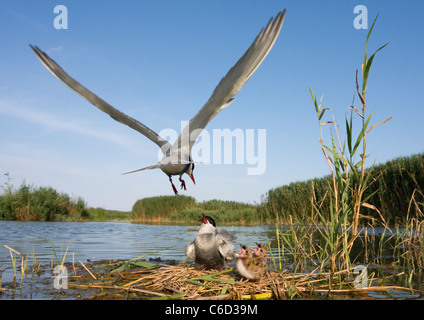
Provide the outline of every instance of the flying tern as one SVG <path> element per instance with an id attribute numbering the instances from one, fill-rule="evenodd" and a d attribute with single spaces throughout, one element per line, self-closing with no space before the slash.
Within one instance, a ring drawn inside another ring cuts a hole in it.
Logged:
<path id="1" fill-rule="evenodd" d="M 182 177 L 186 173 L 195 184 L 193 172 L 195 166 L 191 156 L 191 150 L 194 143 L 207 124 L 222 110 L 230 105 L 234 100 L 235 96 L 260 65 L 272 48 L 278 36 L 284 21 L 286 10 L 277 14 L 275 19 L 271 18 L 267 26 L 263 28 L 245 53 L 220 81 L 207 102 L 189 122 L 173 145 L 142 123 L 118 110 L 79 83 L 62 69 L 58 64 L 36 46 L 29 45 L 40 60 L 48 70 L 71 89 L 80 95 L 102 111 L 106 113 L 115 120 L 124 124 L 144 135 L 159 146 L 163 154 L 163 158 L 156 164 L 143 168 L 125 173 L 131 173 L 148 169 L 161 169 L 169 178 L 173 190 L 176 196 L 178 192 L 172 181 L 172 176 L 178 175 L 181 183 L 181 189 L 186 190 L 186 185 Z"/>

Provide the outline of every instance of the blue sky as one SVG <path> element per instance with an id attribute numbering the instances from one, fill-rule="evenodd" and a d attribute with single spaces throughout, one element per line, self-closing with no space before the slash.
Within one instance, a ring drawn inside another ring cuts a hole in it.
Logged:
<path id="1" fill-rule="evenodd" d="M 186 177 L 188 190 L 181 193 L 195 197 L 199 201 L 217 199 L 256 202 L 271 188 L 328 174 L 329 170 L 318 143 L 319 129 L 308 87 L 319 97 L 323 96 L 323 106 L 333 108 L 336 121 L 343 125 L 347 108 L 351 103 L 355 88 L 355 70 L 361 67 L 365 38 L 368 31 L 354 29 L 354 7 L 361 4 L 367 6 L 369 27 L 379 12 L 379 18 L 369 43 L 370 53 L 388 41 L 388 46 L 378 53 L 374 61 L 368 85 L 367 103 L 370 112 L 374 108 L 373 122 L 377 123 L 391 116 L 392 120 L 372 131 L 368 138 L 369 164 L 384 162 L 393 158 L 423 152 L 424 86 L 424 38 L 423 1 L 89 1 L 2 1 L 0 15 L 0 41 L 2 48 L 0 63 L 0 183 L 7 181 L 4 173 L 8 172 L 16 188 L 24 181 L 35 186 L 49 186 L 75 197 L 82 196 L 90 206 L 129 211 L 136 200 L 145 197 L 173 194 L 168 178 L 159 169 L 127 175 L 120 174 L 158 162 L 158 147 L 137 132 L 113 120 L 66 87 L 42 66 L 28 45 L 37 45 L 81 83 L 120 110 L 142 122 L 157 132 L 167 128 L 180 132 L 181 121 L 190 120 L 206 101 L 219 81 L 242 55 L 268 20 L 286 7 L 287 13 L 281 33 L 269 55 L 236 97 L 235 102 L 216 116 L 207 127 L 209 134 L 214 129 L 266 130 L 266 171 L 260 175 L 248 175 L 249 164 L 199 164 L 195 169 L 196 186 Z M 54 7 L 61 4 L 68 8 L 68 30 L 54 29 Z"/>

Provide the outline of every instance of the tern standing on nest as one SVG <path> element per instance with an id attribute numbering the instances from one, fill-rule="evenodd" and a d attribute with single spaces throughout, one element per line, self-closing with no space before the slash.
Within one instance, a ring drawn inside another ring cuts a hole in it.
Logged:
<path id="1" fill-rule="evenodd" d="M 214 219 L 208 216 L 202 215 L 202 223 L 194 241 L 186 246 L 185 253 L 188 258 L 195 261 L 195 266 L 197 269 L 208 268 L 219 269 L 226 267 L 227 263 L 235 259 L 235 250 L 232 242 L 235 238 L 232 232 L 222 229 L 216 229 L 216 225 Z"/>
<path id="2" fill-rule="evenodd" d="M 186 190 L 186 185 L 182 177 L 185 173 L 196 183 L 193 175 L 194 165 L 191 155 L 192 146 L 206 125 L 214 118 L 217 113 L 230 105 L 233 101 L 236 94 L 256 70 L 268 54 L 279 35 L 285 16 L 285 10 L 277 15 L 275 19 L 271 19 L 268 24 L 259 34 L 246 52 L 221 80 L 206 103 L 190 121 L 173 145 L 161 137 L 155 132 L 140 122 L 121 112 L 83 86 L 70 76 L 54 61 L 45 53 L 35 46 L 29 45 L 45 67 L 70 88 L 101 110 L 109 115 L 115 120 L 120 122 L 141 133 L 159 146 L 163 154 L 163 158 L 156 164 L 140 169 L 128 172 L 127 173 L 159 168 L 168 176 L 173 190 L 176 196 L 178 192 L 172 181 L 172 175 L 178 175 L 181 183 L 181 189 Z"/>

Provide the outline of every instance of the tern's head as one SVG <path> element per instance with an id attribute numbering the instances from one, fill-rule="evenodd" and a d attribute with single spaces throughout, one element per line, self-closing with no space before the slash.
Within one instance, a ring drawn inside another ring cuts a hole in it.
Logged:
<path id="1" fill-rule="evenodd" d="M 202 218 L 201 220 L 202 224 L 207 225 L 213 225 L 211 226 L 216 227 L 216 224 L 213 218 L 209 216 L 205 216 L 202 212 Z"/>
<path id="2" fill-rule="evenodd" d="M 199 233 L 215 233 L 216 229 L 216 225 L 214 219 L 209 216 L 205 216 L 202 212 L 202 216 L 201 223 Z"/>

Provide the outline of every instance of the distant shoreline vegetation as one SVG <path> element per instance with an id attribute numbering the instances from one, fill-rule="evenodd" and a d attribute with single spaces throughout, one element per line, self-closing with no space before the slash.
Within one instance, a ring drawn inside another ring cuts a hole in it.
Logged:
<path id="1" fill-rule="evenodd" d="M 0 220 L 36 221 L 82 221 L 88 219 L 89 216 L 86 204 L 82 198 L 73 199 L 68 195 L 57 191 L 50 187 L 34 187 L 23 183 L 17 190 L 13 190 L 9 179 L 3 188 L 3 192 L 0 196 Z"/>
<path id="2" fill-rule="evenodd" d="M 134 205 L 131 212 L 127 212 L 97 208 L 89 208 L 81 197 L 74 199 L 66 194 L 57 192 L 52 187 L 33 187 L 24 183 L 15 191 L 10 184 L 10 177 L 6 174 L 8 181 L 1 187 L 0 194 L 0 220 L 39 221 L 95 221 L 124 220 L 140 223 L 162 224 L 171 223 L 198 224 L 202 213 L 213 216 L 219 225 L 248 225 L 284 223 L 288 223 L 293 220 L 307 222 L 314 218 L 312 199 L 325 199 L 321 204 L 324 213 L 330 204 L 326 202 L 324 195 L 327 189 L 330 176 L 312 179 L 301 182 L 296 182 L 269 190 L 262 198 L 261 204 L 250 204 L 233 201 L 210 200 L 198 203 L 193 197 L 185 196 L 162 196 L 140 199 Z M 424 208 L 424 152 L 407 157 L 400 157 L 382 164 L 375 166 L 372 170 L 373 181 L 365 192 L 370 195 L 374 193 L 367 203 L 376 207 L 389 225 L 401 224 L 407 217 Z M 379 220 L 378 213 L 372 209 L 363 208 L 360 215 Z"/>
<path id="3" fill-rule="evenodd" d="M 184 223 L 188 224 L 199 225 L 203 213 L 207 215 L 213 216 L 218 224 L 246 225 L 265 224 L 269 222 L 266 216 L 262 214 L 258 211 L 258 205 L 244 203 L 232 201 L 211 200 L 202 202 L 197 202 L 193 197 L 185 196 L 161 196 L 138 200 L 134 205 L 132 211 L 133 222 L 140 223 Z"/>
<path id="4" fill-rule="evenodd" d="M 364 198 L 369 198 L 367 202 L 371 207 L 361 207 L 361 225 L 371 224 L 375 221 L 381 221 L 380 213 L 385 220 L 387 224 L 393 226 L 402 224 L 411 217 L 420 216 L 424 208 L 424 153 L 403 157 L 399 157 L 366 170 L 371 174 L 370 183 L 364 191 Z M 313 204 L 318 200 L 322 212 L 330 212 L 330 201 L 326 194 L 332 178 L 330 174 L 328 176 L 290 184 L 269 190 L 262 200 L 263 209 L 275 220 L 285 222 L 293 220 L 303 220 L 314 219 L 314 211 Z"/>

